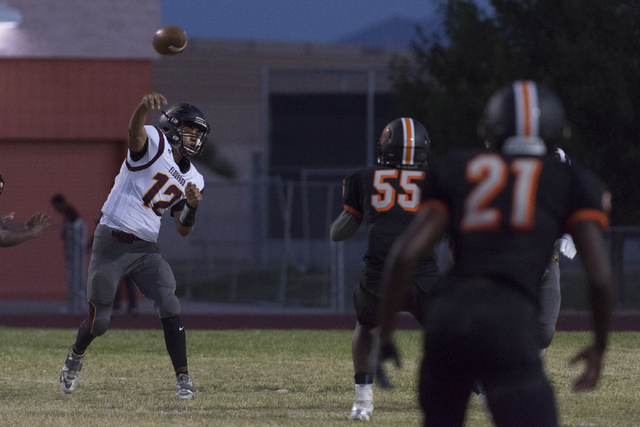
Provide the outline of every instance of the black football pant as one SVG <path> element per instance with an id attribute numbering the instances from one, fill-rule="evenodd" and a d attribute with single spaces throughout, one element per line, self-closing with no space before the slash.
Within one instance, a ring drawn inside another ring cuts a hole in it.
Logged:
<path id="1" fill-rule="evenodd" d="M 498 284 L 489 288 L 480 288 L 453 281 L 445 285 L 443 290 L 428 307 L 425 336 L 425 353 L 421 369 L 420 388 L 420 400 L 424 415 L 424 426 L 451 427 L 462 426 L 471 389 L 478 380 L 483 385 L 495 423 L 499 426 L 538 427 L 557 427 L 557 416 L 553 391 L 543 373 L 537 342 L 537 322 L 535 306 L 520 292 Z"/>

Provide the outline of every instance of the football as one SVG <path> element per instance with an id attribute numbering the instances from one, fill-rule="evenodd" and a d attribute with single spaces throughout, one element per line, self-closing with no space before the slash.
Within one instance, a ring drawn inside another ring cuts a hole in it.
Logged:
<path id="1" fill-rule="evenodd" d="M 187 44 L 187 36 L 184 30 L 179 27 L 170 25 L 160 28 L 155 34 L 153 40 L 153 47 L 160 55 L 175 55 L 183 51 Z"/>

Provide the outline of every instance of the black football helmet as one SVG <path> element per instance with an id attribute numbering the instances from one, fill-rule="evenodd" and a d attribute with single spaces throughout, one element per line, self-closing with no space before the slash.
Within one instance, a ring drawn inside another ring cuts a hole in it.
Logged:
<path id="1" fill-rule="evenodd" d="M 210 131 L 210 127 L 205 118 L 201 110 L 190 104 L 185 103 L 170 107 L 167 111 L 163 111 L 159 121 L 159 127 L 165 134 L 170 144 L 177 149 L 181 156 L 188 158 L 201 153 L 207 141 L 207 137 Z M 183 144 L 183 135 L 182 130 L 183 126 L 198 129 L 197 138 L 197 144 L 195 148 L 191 148 Z"/>
<path id="2" fill-rule="evenodd" d="M 424 166 L 427 161 L 427 157 L 430 147 L 430 141 L 428 133 L 424 126 L 419 122 L 411 118 L 398 118 L 386 125 L 378 142 L 378 163 L 384 165 L 388 165 L 414 167 Z"/>
<path id="3" fill-rule="evenodd" d="M 499 90 L 491 97 L 486 106 L 478 127 L 478 133 L 484 139 L 487 146 L 507 154 L 518 154 L 539 155 L 550 154 L 554 152 L 554 147 L 570 136 L 570 129 L 566 120 L 564 109 L 560 101 L 553 92 L 544 86 L 531 81 L 517 81 Z"/>

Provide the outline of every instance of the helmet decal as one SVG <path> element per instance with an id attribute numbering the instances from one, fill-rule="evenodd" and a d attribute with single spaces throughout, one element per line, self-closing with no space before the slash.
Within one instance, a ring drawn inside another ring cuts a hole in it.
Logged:
<path id="1" fill-rule="evenodd" d="M 570 130 L 561 101 L 552 91 L 545 86 L 530 80 L 520 80 L 512 82 L 498 90 L 491 96 L 486 105 L 478 126 L 478 134 L 483 138 L 485 145 L 506 154 L 517 155 L 543 155 L 555 149 L 555 147 L 570 136 Z"/>
<path id="2" fill-rule="evenodd" d="M 409 118 L 402 118 L 403 132 L 403 165 L 414 165 L 415 143 L 415 128 L 413 119 Z"/>
<path id="3" fill-rule="evenodd" d="M 424 126 L 419 122 L 411 118 L 404 117 L 393 120 L 385 127 L 378 142 L 378 164 L 401 166 L 406 167 L 420 167 L 425 165 L 430 146 L 430 141 L 428 133 Z"/>
<path id="4" fill-rule="evenodd" d="M 531 81 L 515 81 L 513 85 L 516 113 L 516 135 L 525 136 L 539 136 L 539 125 L 540 109 L 538 106 L 538 100 L 537 87 L 535 83 Z"/>

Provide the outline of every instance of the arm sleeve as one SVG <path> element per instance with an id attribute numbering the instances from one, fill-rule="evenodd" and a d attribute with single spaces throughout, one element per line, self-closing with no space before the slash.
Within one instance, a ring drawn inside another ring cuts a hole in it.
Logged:
<path id="1" fill-rule="evenodd" d="M 358 172 L 345 178 L 343 182 L 343 199 L 344 209 L 348 211 L 353 215 L 361 220 L 364 216 L 364 210 L 362 204 L 362 200 L 360 185 L 359 186 L 360 181 L 358 178 Z"/>
<path id="2" fill-rule="evenodd" d="M 352 236 L 357 230 L 362 222 L 362 218 L 357 217 L 348 211 L 344 210 L 339 216 L 332 224 L 330 234 L 332 241 L 336 241 L 335 242 L 344 240 Z"/>
<path id="3" fill-rule="evenodd" d="M 570 207 L 570 215 L 564 226 L 563 233 L 570 233 L 575 223 L 584 220 L 592 220 L 596 222 L 602 230 L 609 228 L 609 217 L 603 204 L 604 186 L 598 178 L 588 170 L 576 167 L 572 167 L 573 176 L 571 197 L 569 201 Z"/>
<path id="4" fill-rule="evenodd" d="M 177 212 L 181 212 L 184 208 L 186 203 L 186 199 L 182 199 L 173 206 L 172 206 L 170 210 L 170 214 L 172 217 L 175 216 L 176 211 Z"/>

